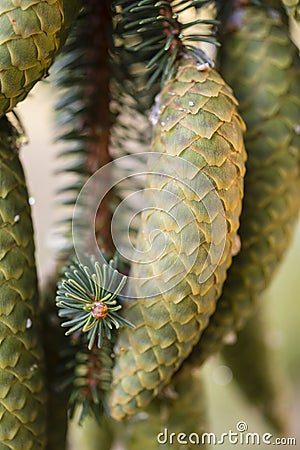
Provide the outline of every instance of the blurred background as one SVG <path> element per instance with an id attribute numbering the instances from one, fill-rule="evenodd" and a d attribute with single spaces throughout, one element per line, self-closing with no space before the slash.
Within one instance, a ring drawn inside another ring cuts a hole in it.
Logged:
<path id="1" fill-rule="evenodd" d="M 18 106 L 17 111 L 23 122 L 30 142 L 22 148 L 21 155 L 26 173 L 31 196 L 36 237 L 38 269 L 41 280 L 50 271 L 54 261 L 55 250 L 62 244 L 55 234 L 54 222 L 61 217 L 62 211 L 56 204 L 55 190 L 65 183 L 62 176 L 55 173 L 58 168 L 56 157 L 61 145 L 54 142 L 56 134 L 53 111 L 56 98 L 56 94 L 49 82 L 44 82 L 37 85 L 25 102 Z M 288 436 L 297 438 L 298 446 L 292 448 L 300 448 L 300 310 L 299 306 L 300 294 L 300 221 L 295 233 L 293 242 L 268 292 L 263 300 L 266 304 L 269 329 L 267 340 L 277 362 L 278 377 L 285 376 L 286 400 L 285 407 L 289 429 Z M 241 395 L 234 382 L 230 368 L 224 365 L 220 358 L 216 357 L 205 365 L 204 370 L 210 421 L 210 430 L 218 435 L 231 429 L 235 432 L 237 422 L 245 421 L 250 432 L 272 432 L 269 425 L 262 422 L 262 420 Z M 71 449 L 81 450 L 74 440 Z M 233 447 L 225 444 L 221 447 L 225 450 Z M 263 449 L 263 445 L 250 447 Z"/>

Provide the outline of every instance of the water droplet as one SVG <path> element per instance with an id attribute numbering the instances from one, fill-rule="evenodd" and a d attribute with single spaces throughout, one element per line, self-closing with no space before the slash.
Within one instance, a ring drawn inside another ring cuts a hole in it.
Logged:
<path id="1" fill-rule="evenodd" d="M 231 345 L 235 344 L 237 340 L 237 336 L 235 332 L 231 332 L 229 333 L 224 337 L 223 342 L 224 344 Z"/>
<path id="2" fill-rule="evenodd" d="M 300 124 L 296 124 L 294 128 L 296 133 L 299 134 L 300 134 Z"/>
<path id="3" fill-rule="evenodd" d="M 202 366 L 201 368 L 199 367 L 193 367 L 190 372 L 193 377 L 195 377 L 199 378 L 201 376 L 202 372 Z"/>
<path id="4" fill-rule="evenodd" d="M 172 91 L 171 93 L 170 91 L 170 94 L 171 96 L 175 96 L 176 94 L 176 93 Z"/>
<path id="5" fill-rule="evenodd" d="M 269 17 L 270 17 L 281 22 L 282 18 L 281 20 L 281 14 L 279 12 L 272 8 L 271 7 L 268 11 L 268 13 Z"/>
<path id="6" fill-rule="evenodd" d="M 227 385 L 232 381 L 233 375 L 231 370 L 228 366 L 222 365 L 220 365 L 213 370 L 213 374 L 212 375 L 214 382 L 218 385 L 223 386 Z"/>
<path id="7" fill-rule="evenodd" d="M 140 412 L 136 414 L 135 413 L 134 420 L 138 421 L 147 420 L 149 418 L 149 414 L 143 411 L 141 412 Z"/>
<path id="8" fill-rule="evenodd" d="M 239 236 L 240 235 L 236 235 L 234 239 L 233 246 L 231 252 L 231 256 L 235 256 L 240 252 L 241 246 L 241 240 Z"/>
<path id="9" fill-rule="evenodd" d="M 30 206 L 31 204 L 31 206 L 35 204 L 35 198 L 33 197 L 29 197 L 28 202 Z"/>
<path id="10" fill-rule="evenodd" d="M 38 369 L 38 365 L 36 363 L 34 364 L 30 367 L 30 371 L 32 372 Z"/>
<path id="11" fill-rule="evenodd" d="M 197 66 L 196 67 L 198 71 L 205 71 L 210 69 L 210 67 L 209 63 L 205 62 L 207 63 L 197 64 Z"/>
<path id="12" fill-rule="evenodd" d="M 22 132 L 21 133 L 17 141 L 18 141 L 18 145 L 23 146 L 28 144 L 29 142 L 29 140 L 27 136 Z"/>
<path id="13" fill-rule="evenodd" d="M 26 322 L 26 327 L 27 329 L 31 327 L 32 326 L 32 322 L 30 318 L 28 318 Z"/>
<path id="14" fill-rule="evenodd" d="M 20 219 L 20 215 L 16 215 L 14 218 L 14 222 L 17 223 Z"/>
<path id="15" fill-rule="evenodd" d="M 150 120 L 153 126 L 155 126 L 158 122 L 159 117 L 162 111 L 161 104 L 161 98 L 159 94 L 155 96 L 155 102 L 150 112 Z"/>
<path id="16" fill-rule="evenodd" d="M 186 111 L 185 108 L 179 107 L 178 110 L 181 111 Z"/>
<path id="17" fill-rule="evenodd" d="M 189 106 L 193 106 L 196 104 L 192 101 L 189 101 Z"/>
<path id="18" fill-rule="evenodd" d="M 169 386 L 164 389 L 164 394 L 167 398 L 175 400 L 177 397 L 178 399 L 178 394 L 174 388 L 170 386 Z"/>
<path id="19" fill-rule="evenodd" d="M 166 122 L 162 121 L 161 120 L 161 124 L 160 122 L 161 126 L 165 126 L 166 124 Z"/>

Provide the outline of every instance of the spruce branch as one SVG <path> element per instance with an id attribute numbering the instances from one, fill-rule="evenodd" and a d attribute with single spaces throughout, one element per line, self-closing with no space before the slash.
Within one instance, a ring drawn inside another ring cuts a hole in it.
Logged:
<path id="1" fill-rule="evenodd" d="M 128 52 L 135 55 L 136 60 L 145 64 L 148 70 L 148 85 L 152 85 L 157 79 L 166 80 L 173 76 L 176 61 L 185 54 L 192 55 L 201 64 L 208 64 L 213 67 L 213 62 L 197 47 L 197 42 L 207 42 L 218 45 L 214 37 L 214 27 L 219 22 L 215 20 L 198 19 L 183 23 L 180 19 L 180 13 L 192 8 L 200 8 L 210 3 L 210 0 L 165 0 L 161 1 L 145 0 L 140 1 L 134 0 L 118 0 L 115 5 L 116 26 L 115 30 L 119 40 L 124 42 Z M 189 33 L 189 29 L 195 25 L 203 25 L 208 27 L 207 32 L 201 32 L 194 34 Z"/>
<path id="2" fill-rule="evenodd" d="M 105 264 L 101 267 L 94 257 L 91 257 L 89 267 L 75 260 L 66 270 L 64 278 L 60 281 L 57 298 L 58 314 L 62 319 L 71 318 L 61 325 L 70 328 L 66 333 L 69 337 L 69 345 L 65 346 L 61 353 L 61 370 L 63 374 L 63 380 L 60 386 L 63 392 L 66 392 L 69 398 L 68 406 L 70 419 L 74 417 L 79 409 L 79 423 L 81 424 L 86 415 L 91 415 L 99 421 L 107 409 L 104 393 L 109 390 L 111 383 L 111 373 L 114 362 L 113 349 L 119 328 L 125 325 L 132 327 L 134 326 L 117 313 L 122 308 L 120 294 L 126 282 L 125 275 L 117 282 L 119 272 L 115 268 L 117 259 L 111 260 L 109 264 Z"/>
<path id="3" fill-rule="evenodd" d="M 123 276 L 120 281 L 116 283 L 119 272 L 115 268 L 115 260 L 110 260 L 109 265 L 103 264 L 101 268 L 98 262 L 91 258 L 92 270 L 88 267 L 76 261 L 70 266 L 65 273 L 65 277 L 59 282 L 57 294 L 57 305 L 60 309 L 58 315 L 62 318 L 70 317 L 70 320 L 62 323 L 62 327 L 71 327 L 66 333 L 67 336 L 78 330 L 87 333 L 88 345 L 89 350 L 91 350 L 97 337 L 97 347 L 101 348 L 104 335 L 109 341 L 112 337 L 113 329 L 117 329 L 124 325 L 133 326 L 133 325 L 117 313 L 122 307 L 119 301 L 121 292 L 126 282 L 127 277 Z"/>
<path id="4" fill-rule="evenodd" d="M 72 389 L 66 388 L 65 383 L 61 382 L 72 379 L 79 372 L 84 372 L 84 364 L 79 355 L 87 350 L 87 342 L 81 334 L 74 347 L 74 339 L 65 337 L 64 333 L 58 333 L 63 329 L 57 330 L 58 317 L 55 302 L 57 280 L 61 274 L 62 267 L 68 264 L 73 255 L 72 234 L 71 233 L 72 211 L 78 195 L 89 176 L 91 176 L 99 168 L 111 160 L 108 152 L 109 133 L 110 134 L 112 115 L 109 113 L 110 91 L 109 90 L 110 77 L 110 64 L 109 63 L 111 16 L 106 1 L 86 0 L 84 6 L 59 59 L 56 61 L 54 81 L 59 89 L 60 99 L 56 106 L 58 135 L 57 140 L 64 144 L 59 157 L 61 167 L 59 173 L 68 173 L 72 175 L 72 181 L 58 190 L 58 204 L 64 208 L 64 216 L 56 230 L 60 236 L 64 236 L 64 246 L 60 250 L 57 257 L 57 263 L 52 278 L 56 287 L 44 287 L 44 309 L 43 309 L 45 335 L 49 335 L 44 341 L 47 356 L 47 372 L 49 374 L 49 390 L 48 434 L 54 434 L 52 429 L 61 430 L 59 439 L 61 448 L 64 448 L 65 427 L 61 427 L 60 417 L 55 412 L 56 408 L 66 411 L 66 400 L 73 398 Z M 103 206 L 96 216 L 96 238 L 109 254 L 114 249 L 110 238 L 110 225 L 111 210 L 108 197 L 105 197 Z M 56 329 L 57 343 L 53 349 L 51 337 Z M 82 205 L 82 215 L 85 216 L 84 205 Z M 54 443 L 49 449 L 58 448 Z M 58 372 L 53 365 L 60 368 Z M 89 363 L 88 357 L 86 358 L 87 365 Z M 78 362 L 80 369 L 75 366 Z M 57 321 L 53 321 L 54 314 Z M 88 352 L 92 358 L 92 351 Z"/>
<path id="5" fill-rule="evenodd" d="M 68 172 L 74 175 L 74 181 L 58 190 L 59 198 L 59 204 L 70 210 L 69 206 L 73 207 L 80 191 L 86 181 L 96 170 L 110 162 L 109 146 L 110 132 L 113 117 L 109 107 L 111 99 L 110 89 L 111 69 L 109 59 L 111 28 L 111 18 L 110 11 L 106 3 L 95 0 L 87 0 L 71 36 L 66 45 L 62 56 L 56 64 L 56 75 L 55 80 L 61 94 L 61 99 L 56 106 L 58 128 L 60 129 L 59 141 L 64 143 L 64 148 L 58 157 L 62 160 L 67 162 L 67 167 L 63 167 L 59 172 Z M 95 220 L 95 231 L 97 240 L 107 253 L 113 253 L 114 249 L 111 238 L 109 225 L 111 219 L 110 196 L 104 198 Z M 62 220 L 62 224 L 67 226 L 67 239 L 70 243 L 72 211 L 67 218 Z M 67 254 L 71 249 L 67 248 Z"/>
<path id="6" fill-rule="evenodd" d="M 81 425 L 86 416 L 91 416 L 99 422 L 104 416 L 104 413 L 107 409 L 105 398 L 105 392 L 109 389 L 111 381 L 111 372 L 113 365 L 113 347 L 115 339 L 109 340 L 104 338 L 102 346 L 100 349 L 96 346 L 88 351 L 86 336 L 84 338 L 79 332 L 72 336 L 69 347 L 64 349 L 62 356 L 62 370 L 65 374 L 66 368 L 70 375 L 64 379 L 61 385 L 62 390 L 68 393 L 69 397 L 68 408 L 70 420 L 78 415 L 78 423 Z"/>

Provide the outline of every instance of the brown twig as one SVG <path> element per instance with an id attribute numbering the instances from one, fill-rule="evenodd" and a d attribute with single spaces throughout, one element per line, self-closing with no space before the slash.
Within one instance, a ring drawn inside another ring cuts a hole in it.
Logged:
<path id="1" fill-rule="evenodd" d="M 89 26 L 83 30 L 85 41 L 89 44 L 85 56 L 85 65 L 84 74 L 86 81 L 83 91 L 84 99 L 88 104 L 87 113 L 82 120 L 82 127 L 88 137 L 86 166 L 88 174 L 92 174 L 96 171 L 111 161 L 108 149 L 110 136 L 111 122 L 111 115 L 109 107 L 111 98 L 109 87 L 111 75 L 109 60 L 109 41 L 108 32 L 110 27 L 111 19 L 109 11 L 105 1 L 93 0 L 87 0 L 85 6 L 86 13 L 88 18 Z M 110 255 L 113 251 L 113 244 L 110 229 L 111 218 L 110 201 L 110 195 L 107 195 L 103 200 L 100 207 L 97 212 L 95 222 L 95 231 L 98 244 L 105 251 Z"/>
<path id="2" fill-rule="evenodd" d="M 177 48 L 180 54 L 183 49 L 183 44 L 180 37 L 181 31 L 181 25 L 173 11 L 170 1 L 168 6 L 164 5 L 163 7 L 162 5 L 159 11 L 160 15 L 166 17 L 168 21 L 163 22 L 164 33 L 167 39 L 173 36 L 173 39 L 169 48 L 169 52 L 171 53 Z"/>

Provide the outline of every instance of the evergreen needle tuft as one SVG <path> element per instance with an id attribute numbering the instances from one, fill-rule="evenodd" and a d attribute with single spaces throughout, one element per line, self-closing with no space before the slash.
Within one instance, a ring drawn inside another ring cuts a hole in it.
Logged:
<path id="1" fill-rule="evenodd" d="M 180 15 L 183 11 L 199 9 L 210 4 L 212 0 L 183 0 L 179 1 L 173 0 L 158 1 L 148 0 L 118 0 L 114 3 L 115 39 L 119 46 L 121 41 L 130 59 L 136 53 L 136 62 L 145 64 L 148 74 L 147 88 L 151 86 L 157 81 L 165 82 L 175 75 L 176 63 L 184 55 L 191 55 L 201 64 L 207 64 L 213 68 L 214 62 L 202 51 L 198 47 L 199 42 L 208 42 L 218 46 L 216 39 L 216 27 L 219 22 L 215 20 L 195 19 L 182 23 Z M 188 30 L 195 25 L 201 25 L 206 27 L 192 35 Z"/>
<path id="2" fill-rule="evenodd" d="M 110 340 L 113 328 L 117 329 L 124 325 L 133 326 L 131 323 L 127 321 L 116 312 L 122 308 L 118 297 L 126 282 L 127 277 L 123 276 L 120 282 L 116 284 L 117 278 L 119 272 L 115 269 L 115 261 L 111 260 L 108 264 L 101 265 L 91 257 L 92 270 L 78 261 L 74 261 L 66 271 L 63 279 L 59 282 L 56 300 L 57 307 L 60 308 L 58 315 L 63 318 L 68 317 L 71 319 L 62 323 L 62 327 L 71 327 L 66 333 L 67 336 L 78 330 L 87 333 L 88 345 L 89 351 L 93 346 L 97 336 L 97 348 L 101 347 L 104 334 Z"/>

